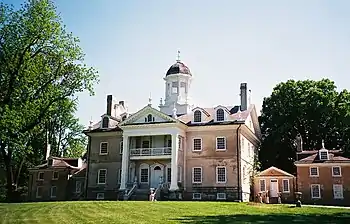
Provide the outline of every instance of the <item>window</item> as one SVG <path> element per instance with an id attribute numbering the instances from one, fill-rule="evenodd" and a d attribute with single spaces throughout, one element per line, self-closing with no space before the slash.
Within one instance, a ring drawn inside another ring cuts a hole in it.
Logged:
<path id="1" fill-rule="evenodd" d="M 290 192 L 290 190 L 289 179 L 283 179 L 282 184 L 283 182 L 283 192 Z"/>
<path id="2" fill-rule="evenodd" d="M 266 183 L 265 179 L 262 179 L 258 182 L 260 182 L 260 191 L 265 192 L 266 190 Z"/>
<path id="3" fill-rule="evenodd" d="M 52 186 L 50 192 L 51 198 L 56 198 L 57 192 L 57 187 L 56 186 Z"/>
<path id="4" fill-rule="evenodd" d="M 53 177 L 52 178 L 53 180 L 57 180 L 59 177 L 59 173 L 56 171 L 53 172 Z"/>
<path id="5" fill-rule="evenodd" d="M 341 167 L 337 166 L 333 167 L 332 168 L 332 176 L 335 177 L 340 177 L 341 175 Z"/>
<path id="6" fill-rule="evenodd" d="M 103 155 L 108 154 L 108 143 L 106 142 L 101 142 L 100 145 L 100 155 Z"/>
<path id="7" fill-rule="evenodd" d="M 339 184 L 333 184 L 333 193 L 334 199 L 341 199 L 345 198 L 343 196 L 343 185 Z"/>
<path id="8" fill-rule="evenodd" d="M 172 140 L 170 139 L 168 139 L 167 143 L 167 147 L 172 147 Z"/>
<path id="9" fill-rule="evenodd" d="M 104 193 L 97 193 L 96 199 L 101 200 L 105 199 L 104 198 Z"/>
<path id="10" fill-rule="evenodd" d="M 36 198 L 41 198 L 42 196 L 42 191 L 43 191 L 41 186 L 38 186 L 37 189 L 36 194 Z"/>
<path id="11" fill-rule="evenodd" d="M 107 172 L 107 170 L 105 169 L 100 169 L 98 172 L 98 184 L 106 184 Z"/>
<path id="12" fill-rule="evenodd" d="M 226 167 L 216 167 L 216 182 L 219 183 L 226 183 Z"/>
<path id="13" fill-rule="evenodd" d="M 192 199 L 197 200 L 201 200 L 201 193 L 193 193 L 192 195 Z"/>
<path id="14" fill-rule="evenodd" d="M 120 154 L 123 154 L 123 141 L 121 141 L 120 144 Z"/>
<path id="15" fill-rule="evenodd" d="M 38 175 L 37 179 L 40 180 L 44 180 L 44 172 L 39 172 Z"/>
<path id="16" fill-rule="evenodd" d="M 148 114 L 147 118 L 147 122 L 152 122 L 153 120 L 153 116 L 150 114 Z"/>
<path id="17" fill-rule="evenodd" d="M 311 198 L 321 198 L 320 185 L 318 184 L 312 184 L 311 187 Z"/>
<path id="18" fill-rule="evenodd" d="M 201 151 L 202 149 L 202 139 L 200 138 L 194 138 L 193 141 L 193 151 Z"/>
<path id="19" fill-rule="evenodd" d="M 150 141 L 149 141 L 145 140 L 147 141 L 142 141 L 142 148 L 150 148 Z"/>
<path id="20" fill-rule="evenodd" d="M 102 121 L 102 128 L 108 128 L 109 124 L 109 118 L 108 117 L 104 117 Z"/>
<path id="21" fill-rule="evenodd" d="M 148 183 L 148 175 L 149 171 L 148 168 L 142 168 L 140 171 L 140 182 L 143 183 Z"/>
<path id="22" fill-rule="evenodd" d="M 172 82 L 172 93 L 178 93 L 178 82 Z"/>
<path id="23" fill-rule="evenodd" d="M 226 150 L 226 138 L 224 137 L 217 137 L 216 140 L 216 149 L 219 150 Z"/>
<path id="24" fill-rule="evenodd" d="M 201 122 L 202 118 L 201 120 L 201 111 L 197 110 L 194 112 L 194 122 Z"/>
<path id="25" fill-rule="evenodd" d="M 171 169 L 169 166 L 167 169 L 167 182 L 170 183 L 171 181 Z"/>
<path id="26" fill-rule="evenodd" d="M 76 181 L 75 191 L 76 193 L 80 193 L 81 191 L 82 184 L 81 181 Z"/>
<path id="27" fill-rule="evenodd" d="M 226 200 L 226 193 L 217 193 L 217 200 Z"/>
<path id="28" fill-rule="evenodd" d="M 224 121 L 224 117 L 225 119 L 224 114 L 224 110 L 220 108 L 220 110 L 219 108 L 216 112 L 216 120 L 219 121 Z"/>
<path id="29" fill-rule="evenodd" d="M 194 167 L 192 171 L 192 182 L 195 183 L 202 183 L 202 168 L 200 167 Z"/>
<path id="30" fill-rule="evenodd" d="M 318 169 L 318 167 L 310 167 L 310 176 L 317 176 L 315 177 L 319 176 Z"/>
<path id="31" fill-rule="evenodd" d="M 320 151 L 320 160 L 328 160 L 328 152 L 326 151 Z"/>

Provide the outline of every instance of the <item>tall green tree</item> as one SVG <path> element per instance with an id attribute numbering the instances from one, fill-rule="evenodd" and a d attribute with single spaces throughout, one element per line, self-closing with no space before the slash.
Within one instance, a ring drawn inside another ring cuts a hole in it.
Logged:
<path id="1" fill-rule="evenodd" d="M 53 3 L 48 0 L 28 0 L 17 10 L 6 4 L 0 2 L 0 153 L 5 167 L 7 190 L 7 198 L 11 199 L 15 179 L 13 169 L 13 160 L 30 154 L 33 150 L 30 144 L 33 135 L 38 134 L 34 131 L 41 131 L 41 125 L 57 114 L 56 110 L 66 98 L 74 97 L 77 92 L 87 91 L 93 94 L 93 85 L 97 82 L 98 76 L 94 69 L 84 64 L 84 55 L 79 45 L 79 40 L 65 29 Z"/>
<path id="2" fill-rule="evenodd" d="M 300 81 L 289 80 L 279 84 L 274 88 L 271 96 L 264 98 L 262 109 L 262 113 L 259 119 L 261 126 L 263 137 L 261 149 L 259 155 L 263 168 L 267 168 L 273 165 L 290 172 L 294 172 L 294 167 L 293 163 L 296 158 L 296 154 L 295 139 L 298 133 L 303 137 L 303 150 L 311 150 L 318 149 L 321 145 L 323 139 L 327 148 L 332 149 L 334 148 L 343 149 L 347 154 L 350 150 L 350 93 L 346 90 L 338 92 L 334 82 L 328 79 L 323 79 L 319 81 L 308 80 Z"/>

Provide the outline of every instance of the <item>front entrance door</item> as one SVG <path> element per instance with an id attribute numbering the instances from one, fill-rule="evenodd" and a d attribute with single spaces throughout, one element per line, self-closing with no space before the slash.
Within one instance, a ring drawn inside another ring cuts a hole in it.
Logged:
<path id="1" fill-rule="evenodd" d="M 278 183 L 277 179 L 271 179 L 270 184 L 270 197 L 278 197 Z"/>
<path id="2" fill-rule="evenodd" d="M 163 178 L 163 171 L 161 167 L 161 166 L 156 165 L 152 170 L 151 177 L 151 188 L 157 188 L 160 182 L 160 178 Z"/>

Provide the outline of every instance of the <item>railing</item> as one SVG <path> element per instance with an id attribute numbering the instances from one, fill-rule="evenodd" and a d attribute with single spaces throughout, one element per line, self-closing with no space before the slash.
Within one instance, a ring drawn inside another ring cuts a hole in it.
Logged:
<path id="1" fill-rule="evenodd" d="M 146 148 L 130 149 L 130 155 L 133 156 L 156 156 L 167 155 L 171 155 L 171 147 L 163 147 L 161 148 Z"/>
<path id="2" fill-rule="evenodd" d="M 133 186 L 130 190 L 130 191 L 127 192 L 124 196 L 124 200 L 129 200 L 129 199 L 131 196 L 135 191 L 137 187 L 137 185 L 135 182 Z"/>

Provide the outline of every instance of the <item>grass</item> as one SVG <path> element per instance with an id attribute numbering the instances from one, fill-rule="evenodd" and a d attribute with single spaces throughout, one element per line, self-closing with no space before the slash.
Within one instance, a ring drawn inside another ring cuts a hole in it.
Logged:
<path id="1" fill-rule="evenodd" d="M 265 205 L 240 203 L 200 202 L 149 202 L 145 201 L 138 202 L 128 201 L 124 202 L 120 201 L 91 201 L 89 202 L 53 202 L 33 203 L 11 204 L 0 204 L 0 223 L 67 223 L 71 224 L 76 223 L 130 223 L 134 224 L 151 223 L 185 223 L 194 224 L 253 223 L 313 223 L 348 223 L 350 219 L 350 210 L 344 209 L 315 208 L 311 207 L 296 208 L 284 205 Z"/>

